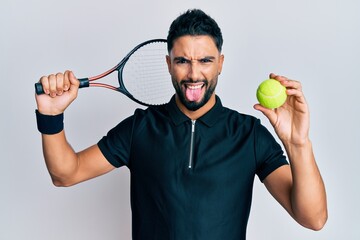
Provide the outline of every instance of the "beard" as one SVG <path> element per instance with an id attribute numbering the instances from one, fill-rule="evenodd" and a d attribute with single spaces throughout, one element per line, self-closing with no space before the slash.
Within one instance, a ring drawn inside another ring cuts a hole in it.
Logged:
<path id="1" fill-rule="evenodd" d="M 196 81 L 188 80 L 183 80 L 179 83 L 175 80 L 177 79 L 172 78 L 172 82 L 175 89 L 177 95 L 180 101 L 187 109 L 191 111 L 195 111 L 199 109 L 205 105 L 209 100 L 213 94 L 215 90 L 217 83 L 217 78 L 214 79 L 210 81 L 206 80 L 200 80 Z M 206 89 L 205 90 L 205 91 L 202 98 L 198 101 L 189 101 L 186 96 L 186 84 L 189 83 L 199 83 L 201 82 L 205 84 L 201 87 Z"/>

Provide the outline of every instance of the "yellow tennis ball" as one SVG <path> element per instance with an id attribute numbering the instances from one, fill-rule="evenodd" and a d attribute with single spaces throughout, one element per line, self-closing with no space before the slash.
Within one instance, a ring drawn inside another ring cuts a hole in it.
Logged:
<path id="1" fill-rule="evenodd" d="M 283 85 L 281 85 L 279 81 L 273 79 L 269 79 L 264 81 L 258 86 L 257 93 L 256 95 L 259 102 L 262 106 L 270 109 L 274 109 L 279 107 L 283 105 L 285 102 L 287 98 L 286 89 Z"/>

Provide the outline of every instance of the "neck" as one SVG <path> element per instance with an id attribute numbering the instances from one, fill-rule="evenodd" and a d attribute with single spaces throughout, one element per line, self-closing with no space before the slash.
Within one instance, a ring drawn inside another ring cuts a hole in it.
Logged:
<path id="1" fill-rule="evenodd" d="M 180 110 L 182 112 L 188 117 L 192 120 L 196 120 L 207 113 L 215 104 L 216 102 L 215 92 L 210 98 L 208 102 L 203 106 L 197 110 L 196 111 L 192 111 L 188 109 L 182 104 L 177 95 L 176 96 L 176 103 Z"/>

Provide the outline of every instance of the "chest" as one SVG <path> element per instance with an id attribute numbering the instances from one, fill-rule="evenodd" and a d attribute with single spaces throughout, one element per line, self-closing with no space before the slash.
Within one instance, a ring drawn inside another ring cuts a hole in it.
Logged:
<path id="1" fill-rule="evenodd" d="M 159 185 L 165 187 L 172 185 L 191 185 L 198 184 L 201 186 L 210 186 L 213 188 L 220 188 L 236 182 L 246 185 L 253 180 L 256 168 L 253 144 L 253 139 L 250 131 L 230 127 L 226 125 L 218 125 L 210 127 L 205 125 L 200 122 L 189 121 L 177 126 L 163 123 L 145 127 L 138 130 L 134 136 L 129 167 L 134 177 L 137 177 L 145 182 L 155 182 Z"/>

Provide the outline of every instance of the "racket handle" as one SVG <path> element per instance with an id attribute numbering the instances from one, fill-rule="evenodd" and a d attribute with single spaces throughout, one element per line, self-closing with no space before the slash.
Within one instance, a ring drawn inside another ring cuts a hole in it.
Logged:
<path id="1" fill-rule="evenodd" d="M 35 91 L 37 95 L 40 95 L 45 93 L 44 91 L 41 83 L 35 83 Z M 79 88 L 89 87 L 89 79 L 87 78 L 81 78 L 83 79 L 78 79 L 78 80 L 80 83 Z"/>

